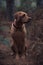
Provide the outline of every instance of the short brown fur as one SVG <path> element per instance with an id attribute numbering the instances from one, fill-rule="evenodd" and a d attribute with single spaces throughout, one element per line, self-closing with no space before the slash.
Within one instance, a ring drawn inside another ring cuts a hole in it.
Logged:
<path id="1" fill-rule="evenodd" d="M 25 53 L 25 45 L 26 33 L 27 33 L 24 22 L 28 22 L 30 18 L 31 19 L 32 18 L 28 16 L 27 13 L 20 11 L 14 14 L 14 19 L 15 17 L 13 24 L 12 22 L 11 31 L 11 36 L 13 40 L 13 45 L 11 47 L 15 55 L 18 53 L 20 57 L 21 56 Z"/>

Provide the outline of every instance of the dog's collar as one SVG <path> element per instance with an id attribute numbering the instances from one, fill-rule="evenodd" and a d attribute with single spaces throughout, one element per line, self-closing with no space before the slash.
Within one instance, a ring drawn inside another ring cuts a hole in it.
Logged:
<path id="1" fill-rule="evenodd" d="M 19 28 L 17 26 L 13 24 L 13 26 L 17 29 Z"/>
<path id="2" fill-rule="evenodd" d="M 22 31 L 22 29 L 21 29 L 15 25 L 14 24 L 12 25 L 16 28 L 16 32 L 17 30 Z"/>

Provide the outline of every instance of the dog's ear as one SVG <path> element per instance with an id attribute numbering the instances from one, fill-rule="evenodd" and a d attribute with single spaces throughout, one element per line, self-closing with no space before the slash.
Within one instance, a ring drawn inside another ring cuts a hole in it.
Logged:
<path id="1" fill-rule="evenodd" d="M 17 21 L 17 19 L 18 15 L 16 15 L 14 16 Z"/>
<path id="2" fill-rule="evenodd" d="M 14 15 L 14 19 L 16 19 L 17 21 L 18 15 L 16 12 Z"/>

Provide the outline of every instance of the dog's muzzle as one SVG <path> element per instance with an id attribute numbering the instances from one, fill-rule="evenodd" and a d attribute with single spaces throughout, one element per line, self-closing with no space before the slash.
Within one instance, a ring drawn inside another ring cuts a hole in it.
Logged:
<path id="1" fill-rule="evenodd" d="M 30 23 L 32 20 L 32 18 L 30 17 L 27 22 L 23 22 L 26 23 Z"/>

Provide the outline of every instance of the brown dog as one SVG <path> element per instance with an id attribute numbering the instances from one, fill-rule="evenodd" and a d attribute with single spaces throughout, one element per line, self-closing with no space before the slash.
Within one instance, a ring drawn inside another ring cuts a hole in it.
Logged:
<path id="1" fill-rule="evenodd" d="M 15 55 L 16 55 L 18 52 L 19 56 L 23 56 L 21 55 L 25 53 L 25 44 L 26 32 L 27 32 L 25 27 L 25 23 L 30 22 L 31 18 L 31 17 L 28 16 L 27 13 L 20 11 L 16 13 L 15 13 L 14 17 L 15 17 L 13 24 L 12 22 L 11 31 L 11 35 L 13 40 L 13 44 L 12 47 L 11 47 Z"/>

